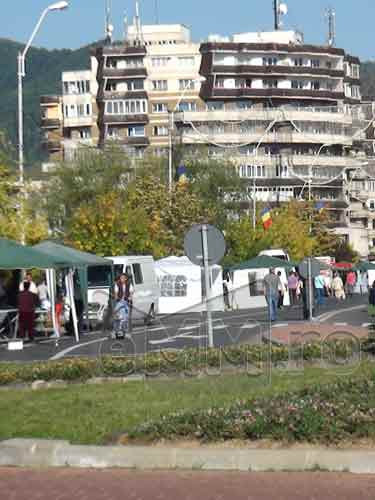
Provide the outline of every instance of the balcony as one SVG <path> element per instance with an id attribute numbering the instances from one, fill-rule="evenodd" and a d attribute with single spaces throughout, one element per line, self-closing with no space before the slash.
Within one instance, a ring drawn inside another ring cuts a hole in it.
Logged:
<path id="1" fill-rule="evenodd" d="M 280 88 L 237 88 L 233 89 L 221 88 L 214 88 L 212 82 L 202 84 L 200 95 L 203 100 L 206 100 L 214 98 L 222 99 L 255 98 L 283 98 L 296 100 L 297 99 L 313 99 L 327 101 L 339 101 L 345 99 L 345 94 L 342 92 L 337 92 L 325 90 L 282 89 Z"/>
<path id="2" fill-rule="evenodd" d="M 318 122 L 327 122 L 351 125 L 353 120 L 351 113 L 345 112 L 343 108 L 331 107 L 326 106 L 317 108 L 307 107 L 296 108 L 290 107 L 284 107 L 269 109 L 260 109 L 256 107 L 245 110 L 231 110 L 229 109 L 214 111 L 180 112 L 175 113 L 174 118 L 174 122 L 208 122 L 212 121 L 221 122 L 264 121 L 295 121 Z"/>
<path id="3" fill-rule="evenodd" d="M 104 114 L 102 121 L 105 124 L 132 124 L 143 123 L 145 124 L 149 122 L 149 118 L 147 114 L 132 114 L 114 115 Z"/>
<path id="4" fill-rule="evenodd" d="M 113 68 L 103 67 L 101 73 L 104 78 L 117 79 L 123 79 L 121 80 L 129 79 L 133 79 L 138 78 L 143 79 L 147 78 L 147 72 L 146 68 L 142 67 L 138 68 Z"/>
<path id="5" fill-rule="evenodd" d="M 40 104 L 43 105 L 59 105 L 60 103 L 60 96 L 54 95 L 46 95 L 40 97 Z"/>
<path id="6" fill-rule="evenodd" d="M 54 140 L 46 140 L 48 141 L 44 142 L 44 146 L 50 154 L 51 153 L 61 151 L 62 148 L 61 143 L 60 141 Z"/>
<path id="7" fill-rule="evenodd" d="M 324 76 L 334 78 L 344 78 L 344 71 L 342 70 L 323 68 L 315 68 L 307 66 L 274 65 L 270 66 L 242 65 L 229 66 L 226 65 L 214 65 L 212 68 L 212 73 L 219 75 L 234 75 L 236 76 L 240 75 L 249 76 L 262 75 L 266 76 L 275 75 L 285 75 L 308 76 L 313 77 Z"/>
<path id="8" fill-rule="evenodd" d="M 41 128 L 46 129 L 54 129 L 59 128 L 61 124 L 61 120 L 57 118 L 51 119 L 53 118 L 43 118 L 42 116 L 41 123 Z"/>
<path id="9" fill-rule="evenodd" d="M 69 117 L 65 117 L 64 120 L 64 125 L 63 123 L 64 128 L 86 127 L 88 127 L 92 126 L 95 120 L 93 116 L 91 115 L 89 116 Z"/>
<path id="10" fill-rule="evenodd" d="M 142 146 L 147 147 L 150 143 L 150 141 L 148 137 L 144 136 L 133 136 L 131 137 L 130 137 L 107 138 L 105 141 L 105 145 L 115 144 L 131 146 Z"/>
<path id="11" fill-rule="evenodd" d="M 143 90 L 125 91 L 105 91 L 101 90 L 98 94 L 98 101 L 110 100 L 123 99 L 123 100 L 130 99 L 147 99 L 148 97 L 147 92 Z"/>
<path id="12" fill-rule="evenodd" d="M 184 144 L 238 144 L 239 147 L 251 144 L 263 143 L 297 144 L 328 144 L 336 145 L 338 144 L 350 146 L 352 143 L 352 138 L 346 135 L 330 134 L 321 134 L 290 132 L 291 133 L 271 132 L 266 135 L 264 130 L 252 131 L 248 131 L 241 133 L 228 133 L 205 131 L 204 129 L 197 131 L 191 129 L 182 132 L 181 139 Z"/>
<path id="13" fill-rule="evenodd" d="M 279 155 L 262 155 L 244 154 L 242 155 L 236 150 L 236 161 L 239 163 L 244 163 L 244 160 L 248 165 L 257 164 L 267 166 L 275 166 L 283 164 L 291 165 L 295 167 L 304 166 L 308 167 L 313 166 L 317 168 L 336 167 L 340 169 L 353 167 L 359 164 L 353 158 L 341 156 L 311 155 L 287 155 L 283 154 Z"/>

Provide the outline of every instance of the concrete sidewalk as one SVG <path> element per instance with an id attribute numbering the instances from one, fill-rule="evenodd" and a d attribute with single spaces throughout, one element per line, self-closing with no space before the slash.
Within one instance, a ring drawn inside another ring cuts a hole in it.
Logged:
<path id="1" fill-rule="evenodd" d="M 321 470 L 333 472 L 348 472 L 362 474 L 375 474 L 375 450 L 339 450 L 322 448 L 290 449 L 227 448 L 201 447 L 196 448 L 162 447 L 151 446 L 147 447 L 110 446 L 106 447 L 72 445 L 65 441 L 14 439 L 0 442 L 0 466 L 29 467 L 70 467 L 103 469 L 108 468 L 117 468 L 147 470 L 167 470 L 244 471 L 312 471 Z"/>

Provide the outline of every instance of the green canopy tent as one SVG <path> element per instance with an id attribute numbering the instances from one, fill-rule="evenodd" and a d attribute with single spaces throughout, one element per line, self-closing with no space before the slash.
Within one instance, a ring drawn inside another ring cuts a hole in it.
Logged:
<path id="1" fill-rule="evenodd" d="M 370 262 L 366 261 L 364 262 L 360 262 L 353 267 L 354 272 L 355 271 L 366 272 L 370 270 L 375 270 L 375 264 L 374 262 Z"/>
<path id="2" fill-rule="evenodd" d="M 68 268 L 71 270 L 66 281 L 67 291 L 70 297 L 70 301 L 72 305 L 72 311 L 74 327 L 77 341 L 79 340 L 78 323 L 74 303 L 74 284 L 73 279 L 74 271 L 77 270 L 80 286 L 80 290 L 84 305 L 84 309 L 87 315 L 88 307 L 88 279 L 87 274 L 89 266 L 112 266 L 113 262 L 109 259 L 103 258 L 90 253 L 81 251 L 52 241 L 45 241 L 34 246 L 33 248 L 45 255 L 53 259 L 64 262 L 64 267 Z"/>
<path id="3" fill-rule="evenodd" d="M 292 268 L 296 266 L 296 264 L 292 262 L 268 256 L 262 255 L 246 261 L 242 262 L 227 269 L 227 271 L 231 272 L 240 270 L 253 269 L 259 269 L 282 268 Z"/>
<path id="4" fill-rule="evenodd" d="M 17 270 L 15 269 L 23 270 L 35 268 L 36 269 L 48 269 L 60 267 L 61 262 L 57 259 L 51 256 L 45 254 L 32 247 L 24 246 L 12 240 L 4 238 L 0 238 L 0 269 L 5 270 Z"/>

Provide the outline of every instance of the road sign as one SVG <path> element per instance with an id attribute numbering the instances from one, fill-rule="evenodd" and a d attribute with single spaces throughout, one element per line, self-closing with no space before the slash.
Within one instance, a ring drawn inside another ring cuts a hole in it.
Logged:
<path id="1" fill-rule="evenodd" d="M 298 267 L 300 275 L 304 278 L 307 279 L 309 278 L 309 259 L 305 259 Z M 311 259 L 311 278 L 314 278 L 320 274 L 322 268 L 321 263 L 313 259 Z"/>
<path id="2" fill-rule="evenodd" d="M 205 234 L 207 238 L 207 260 L 209 267 L 219 263 L 225 255 L 226 247 L 224 236 L 220 230 L 211 225 L 194 225 L 185 236 L 184 247 L 185 252 L 191 262 L 204 268 L 204 240 L 203 235 Z"/>

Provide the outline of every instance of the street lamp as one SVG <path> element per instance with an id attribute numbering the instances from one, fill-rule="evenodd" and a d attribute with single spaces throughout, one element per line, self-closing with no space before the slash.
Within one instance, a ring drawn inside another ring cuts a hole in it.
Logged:
<path id="1" fill-rule="evenodd" d="M 63 10 L 69 7 L 69 3 L 66 1 L 59 1 L 47 7 L 42 13 L 23 51 L 18 53 L 18 69 L 17 73 L 18 81 L 18 149 L 19 171 L 19 187 L 21 194 L 20 212 L 22 209 L 23 201 L 24 175 L 24 152 L 23 129 L 23 79 L 26 75 L 25 68 L 25 59 L 28 51 L 34 39 L 37 34 L 44 19 L 50 11 Z M 25 244 L 25 234 L 22 226 L 21 239 L 22 244 Z"/>
<path id="2" fill-rule="evenodd" d="M 169 161 L 168 178 L 169 192 L 172 193 L 173 177 L 173 141 L 172 137 L 174 125 L 174 115 L 186 94 L 189 89 L 191 89 L 192 85 L 196 83 L 202 83 L 206 81 L 206 77 L 199 77 L 199 78 L 189 81 L 187 85 L 185 86 L 181 95 L 175 106 L 172 111 L 169 111 L 169 124 L 168 128 L 169 134 Z"/>

